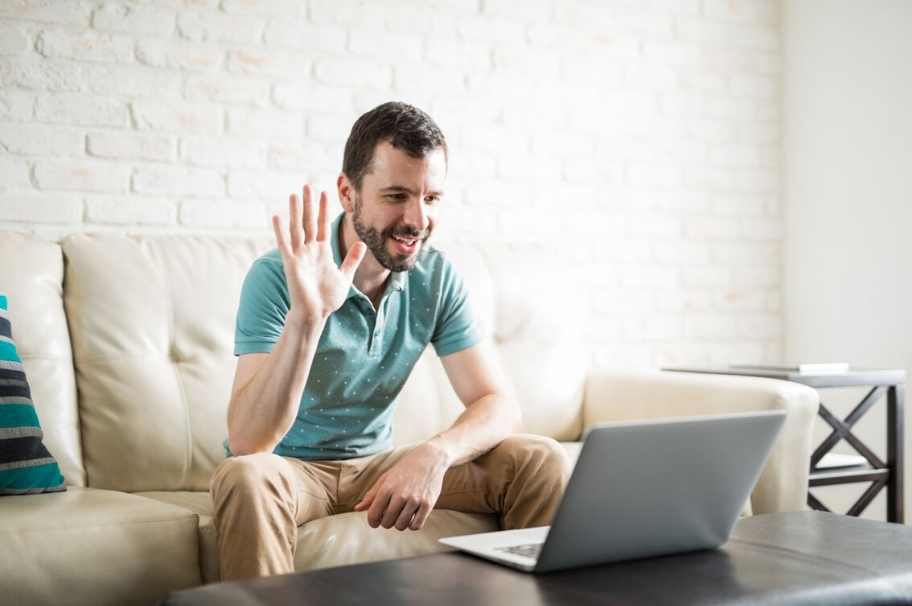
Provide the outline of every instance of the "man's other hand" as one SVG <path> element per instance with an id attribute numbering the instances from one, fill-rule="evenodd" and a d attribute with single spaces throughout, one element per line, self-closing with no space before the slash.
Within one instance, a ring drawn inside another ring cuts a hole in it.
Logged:
<path id="1" fill-rule="evenodd" d="M 376 483 L 365 495 L 361 502 L 354 506 L 355 511 L 368 511 L 368 522 L 371 527 L 395 528 L 400 531 L 421 529 L 439 497 L 444 475 L 448 467 L 443 457 L 426 443 L 417 448 L 381 476 Z"/>

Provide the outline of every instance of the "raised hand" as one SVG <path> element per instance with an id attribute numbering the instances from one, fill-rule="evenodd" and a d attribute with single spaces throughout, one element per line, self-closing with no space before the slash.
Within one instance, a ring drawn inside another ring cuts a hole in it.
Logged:
<path id="1" fill-rule="evenodd" d="M 328 213 L 328 198 L 326 192 L 321 192 L 319 202 L 319 215 L 314 217 L 313 192 L 309 185 L 303 187 L 303 204 L 296 194 L 289 197 L 289 225 L 286 233 L 281 217 L 275 215 L 272 220 L 278 248 L 282 258 L 291 304 L 289 314 L 308 322 L 321 322 L 344 303 L 355 273 L 367 249 L 360 241 L 351 247 L 340 268 L 335 265 L 331 244 L 331 225 Z"/>

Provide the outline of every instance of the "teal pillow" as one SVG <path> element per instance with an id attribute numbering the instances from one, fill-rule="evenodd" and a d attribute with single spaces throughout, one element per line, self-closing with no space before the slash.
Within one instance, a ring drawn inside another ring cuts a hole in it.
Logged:
<path id="1" fill-rule="evenodd" d="M 13 340 L 6 295 L 0 295 L 0 495 L 27 494 L 65 491 L 66 487 L 64 478 L 60 472 L 58 464 L 43 443 L 43 433 L 40 427 L 37 414 L 31 399 L 31 394 L 24 370 Z"/>

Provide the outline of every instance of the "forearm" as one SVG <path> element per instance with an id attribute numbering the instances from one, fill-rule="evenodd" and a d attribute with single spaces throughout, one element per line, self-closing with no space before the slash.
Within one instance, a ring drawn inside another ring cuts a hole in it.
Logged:
<path id="1" fill-rule="evenodd" d="M 234 388 L 228 409 L 228 440 L 231 453 L 238 455 L 272 451 L 292 426 L 297 415 L 318 342 L 325 322 L 301 321 L 295 319 L 289 314 L 281 336 L 261 365 L 247 382 Z"/>
<path id="2" fill-rule="evenodd" d="M 377 527 L 418 530 L 422 527 L 439 496 L 444 475 L 448 469 L 474 459 L 497 446 L 504 439 L 519 429 L 521 419 L 518 407 L 509 399 L 496 392 L 483 396 L 472 403 L 450 428 L 417 447 L 383 475 L 355 507 L 355 511 L 368 511 L 368 522 L 371 527 Z"/>
<path id="3" fill-rule="evenodd" d="M 433 452 L 442 466 L 447 469 L 473 460 L 494 448 L 507 437 L 519 431 L 521 422 L 521 415 L 518 405 L 508 396 L 498 393 L 494 393 L 485 396 L 468 406 L 451 427 L 433 437 L 418 448 Z"/>

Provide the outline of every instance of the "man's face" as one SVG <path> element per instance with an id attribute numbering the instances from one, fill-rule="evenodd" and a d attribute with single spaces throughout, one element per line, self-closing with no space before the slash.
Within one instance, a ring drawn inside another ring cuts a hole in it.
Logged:
<path id="1" fill-rule="evenodd" d="M 415 264 L 420 250 L 433 231 L 446 175 L 446 161 L 442 150 L 436 149 L 419 160 L 385 142 L 375 148 L 371 169 L 363 178 L 360 192 L 352 189 L 353 211 L 352 220 L 355 231 L 379 263 L 385 268 L 395 272 L 409 271 Z"/>

